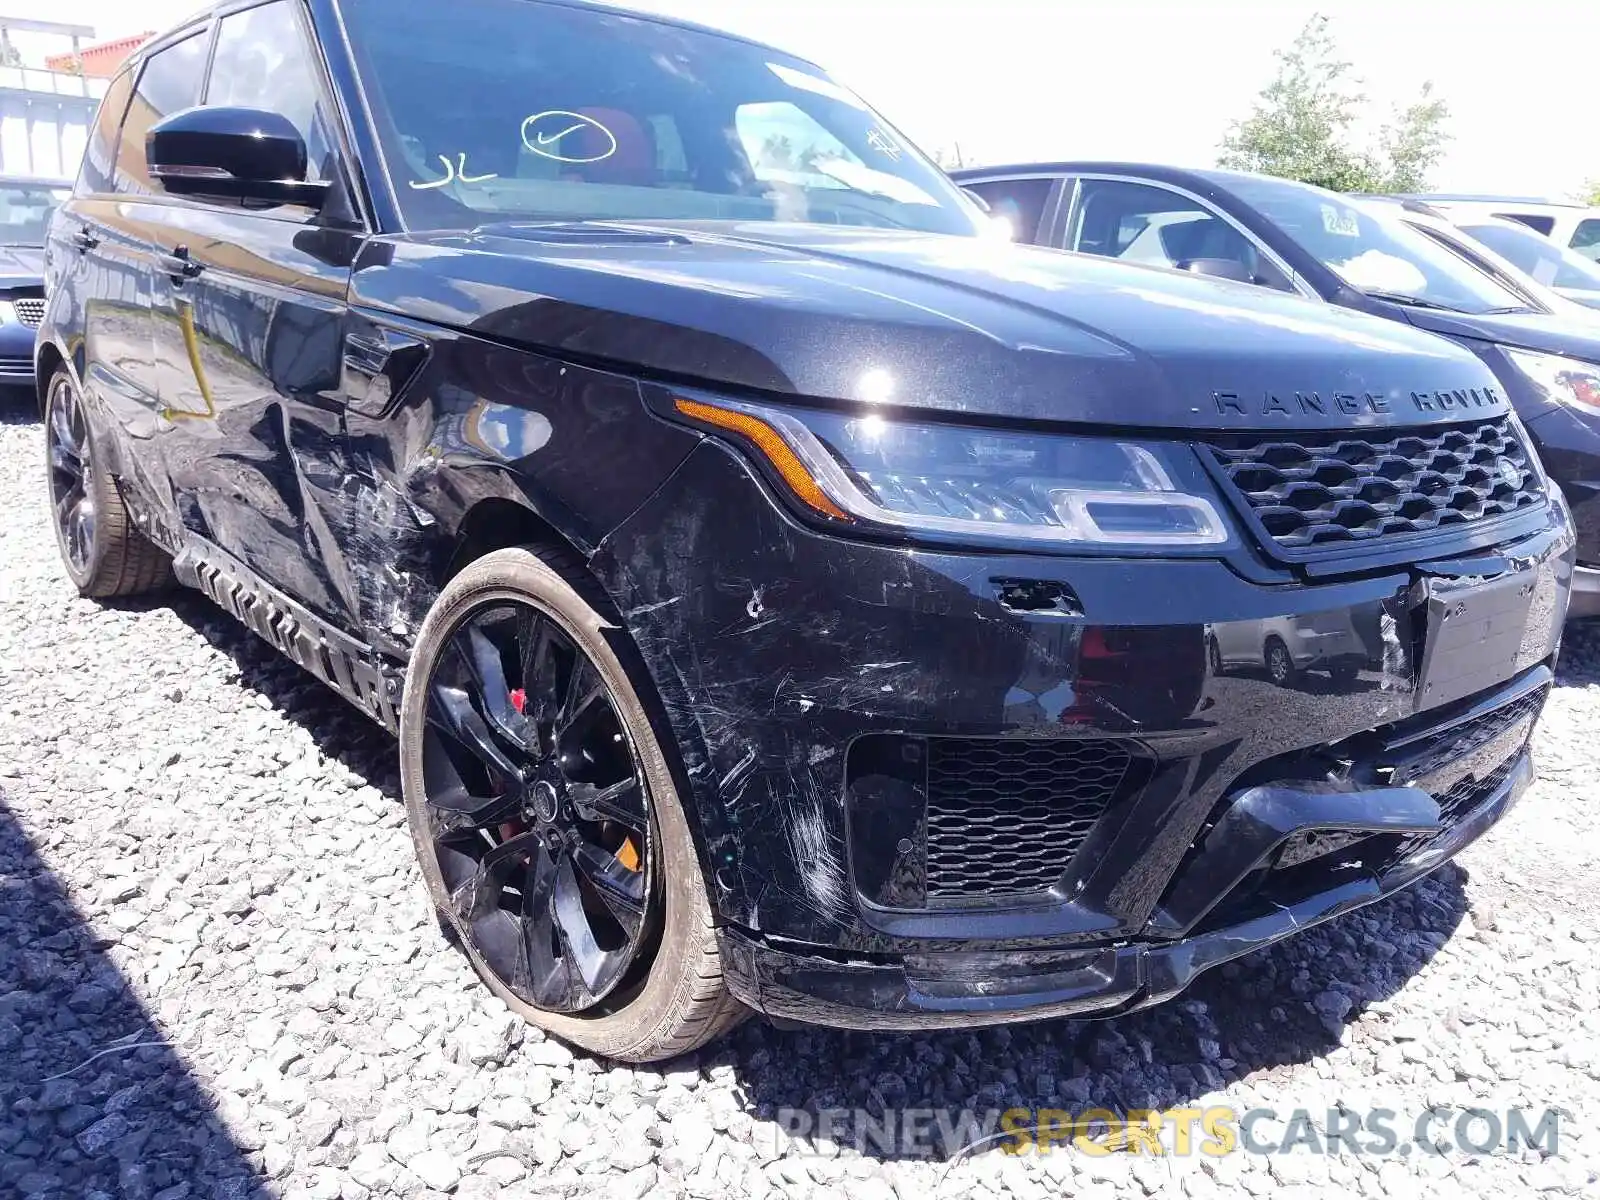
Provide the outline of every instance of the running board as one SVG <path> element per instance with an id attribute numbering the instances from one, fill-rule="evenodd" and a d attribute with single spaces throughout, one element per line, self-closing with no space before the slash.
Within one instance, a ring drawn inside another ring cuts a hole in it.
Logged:
<path id="1" fill-rule="evenodd" d="M 402 683 L 400 671 L 386 666 L 372 648 L 333 627 L 275 589 L 226 552 L 191 535 L 172 566 L 180 583 L 199 591 L 295 663 L 311 673 L 391 733 L 398 734 L 398 712 Z"/>

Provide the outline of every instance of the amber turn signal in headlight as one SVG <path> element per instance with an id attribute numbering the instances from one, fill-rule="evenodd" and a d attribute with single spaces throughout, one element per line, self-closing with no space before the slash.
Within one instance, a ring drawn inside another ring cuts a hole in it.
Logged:
<path id="1" fill-rule="evenodd" d="M 870 412 L 854 413 L 677 397 L 675 410 L 698 423 L 741 436 L 806 507 L 831 519 L 962 540 L 1052 542 L 1102 547 L 1185 548 L 1216 547 L 1231 543 L 1232 533 L 1199 479 L 1176 483 L 1171 464 L 1190 451 L 1180 446 L 908 420 Z"/>

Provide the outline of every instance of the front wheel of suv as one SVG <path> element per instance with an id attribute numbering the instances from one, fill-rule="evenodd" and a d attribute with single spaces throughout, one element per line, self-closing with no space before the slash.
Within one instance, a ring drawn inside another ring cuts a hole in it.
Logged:
<path id="1" fill-rule="evenodd" d="M 400 732 L 401 771 L 408 821 L 431 899 L 484 982 L 520 1016 L 566 1040 L 610 1058 L 636 1062 L 664 1060 L 696 1048 L 735 1024 L 744 1011 L 725 989 L 707 891 L 677 789 L 646 708 L 647 683 L 635 652 L 602 613 L 609 607 L 571 554 L 508 548 L 474 561 L 447 585 L 422 626 L 407 675 Z"/>
<path id="2" fill-rule="evenodd" d="M 114 479 L 104 470 L 95 451 L 94 436 L 88 416 L 71 374 L 62 366 L 50 381 L 45 410 L 46 455 L 53 523 L 66 572 L 82 596 L 99 598 L 126 597 L 159 590 L 170 579 L 170 557 L 140 532 L 127 509 Z"/>

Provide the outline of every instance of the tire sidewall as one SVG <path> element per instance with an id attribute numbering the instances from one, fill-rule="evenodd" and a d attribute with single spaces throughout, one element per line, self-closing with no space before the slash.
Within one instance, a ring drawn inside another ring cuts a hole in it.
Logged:
<path id="1" fill-rule="evenodd" d="M 458 935 L 464 952 L 488 987 L 521 1017 L 587 1049 L 618 1058 L 653 1040 L 670 1021 L 689 981 L 683 975 L 696 922 L 709 922 L 708 903 L 697 855 L 670 768 L 638 688 L 648 686 L 641 674 L 632 678 L 612 643 L 618 632 L 558 573 L 529 550 L 498 550 L 470 564 L 445 588 L 422 625 L 408 668 L 402 702 L 399 739 L 401 779 L 408 824 L 431 903 Z M 532 603 L 559 624 L 596 665 L 633 746 L 649 795 L 663 906 L 657 943 L 647 979 L 625 1006 L 614 1012 L 594 1017 L 546 1012 L 523 1001 L 488 968 L 448 905 L 448 897 L 430 842 L 422 751 L 426 721 L 426 689 L 437 655 L 469 613 L 498 600 Z"/>
<path id="2" fill-rule="evenodd" d="M 82 592 L 88 589 L 99 571 L 105 555 L 104 527 L 105 499 L 103 492 L 105 481 L 99 466 L 99 457 L 91 421 L 82 396 L 69 372 L 62 366 L 51 379 L 47 394 L 44 416 L 46 440 L 45 461 L 50 518 L 64 570 L 73 584 Z M 85 490 L 93 499 L 96 510 L 96 532 L 82 573 L 73 566 L 65 531 L 56 510 L 56 500 L 53 488 L 53 470 L 50 457 L 54 413 L 61 402 L 63 391 L 70 392 L 76 400 L 82 415 L 89 460 L 84 483 Z"/>

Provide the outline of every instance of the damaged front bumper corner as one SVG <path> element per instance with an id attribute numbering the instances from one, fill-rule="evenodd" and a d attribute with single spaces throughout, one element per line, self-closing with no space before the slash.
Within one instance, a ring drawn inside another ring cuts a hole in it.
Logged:
<path id="1" fill-rule="evenodd" d="M 1441 822 L 1439 806 L 1423 791 L 1405 787 L 1332 794 L 1259 787 L 1240 794 L 1177 878 L 1141 939 L 1118 945 L 1042 950 L 933 951 L 892 956 L 831 956 L 800 945 L 724 927 L 720 943 L 729 986 L 742 1002 L 768 1016 L 814 1024 L 870 1030 L 923 1030 L 1075 1016 L 1107 1016 L 1159 1004 L 1185 990 L 1202 972 L 1396 892 L 1446 862 L 1489 830 L 1507 813 L 1533 781 L 1531 753 L 1523 749 L 1496 790 L 1472 811 L 1449 824 Z M 1304 833 L 1341 827 L 1364 836 L 1393 837 L 1402 850 L 1381 865 L 1343 878 L 1299 867 L 1303 885 L 1258 893 L 1252 907 L 1230 908 L 1227 902 L 1246 878 Z"/>

